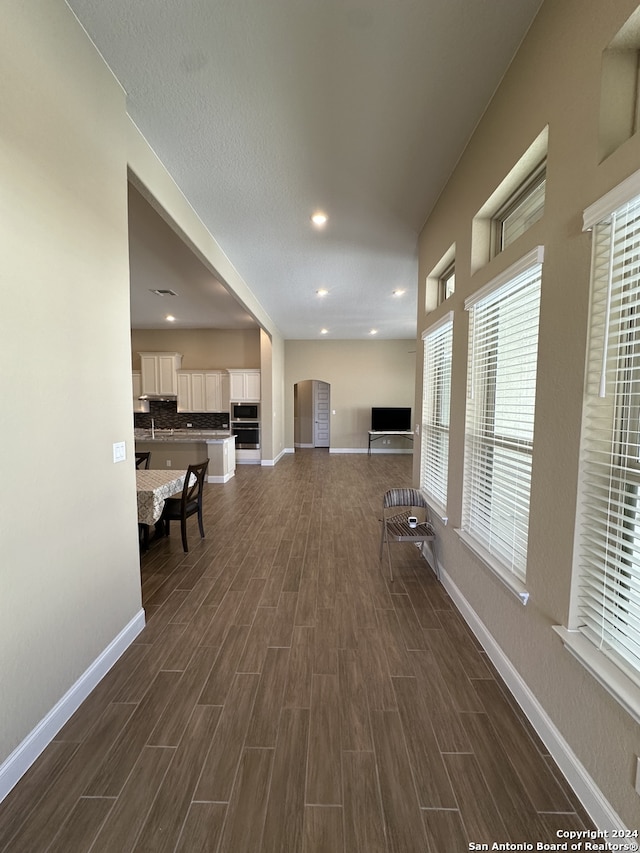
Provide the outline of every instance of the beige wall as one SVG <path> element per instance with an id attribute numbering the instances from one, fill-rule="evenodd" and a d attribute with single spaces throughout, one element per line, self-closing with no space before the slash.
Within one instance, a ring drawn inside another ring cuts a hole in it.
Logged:
<path id="1" fill-rule="evenodd" d="M 135 371 L 140 369 L 140 352 L 178 352 L 182 354 L 182 369 L 193 369 L 261 368 L 260 345 L 260 330 L 188 329 L 176 330 L 131 330 L 132 367 Z"/>
<path id="2" fill-rule="evenodd" d="M 262 464 L 275 464 L 285 451 L 284 428 L 284 379 L 285 349 L 284 340 L 277 334 L 267 335 L 263 332 L 261 336 L 261 382 L 263 398 L 262 413 L 263 434 L 262 441 Z M 270 423 L 267 429 L 268 418 Z"/>
<path id="3" fill-rule="evenodd" d="M 0 396 L 2 400 L 0 459 L 3 481 L 0 502 L 2 554 L 1 564 L 0 675 L 2 690 L 0 721 L 0 763 L 22 742 L 108 645 L 141 611 L 131 403 L 127 217 L 125 97 L 63 0 L 8 0 L 4 4 L 0 55 L 2 144 L 0 148 L 2 291 Z M 125 463 L 113 464 L 112 444 L 125 440 L 129 459 Z"/>
<path id="4" fill-rule="evenodd" d="M 582 232 L 582 209 L 640 166 L 640 136 L 632 137 L 604 162 L 598 162 L 598 124 L 602 51 L 636 6 L 628 0 L 547 0 L 424 229 L 420 241 L 420 306 L 425 304 L 425 279 L 453 243 L 456 247 L 456 295 L 431 314 L 419 313 L 419 330 L 423 330 L 449 310 L 454 310 L 454 347 L 448 525 L 440 530 L 442 564 L 447 574 L 531 691 L 535 698 L 610 803 L 630 828 L 640 824 L 640 800 L 633 787 L 636 759 L 640 752 L 640 727 L 565 649 L 550 626 L 566 624 L 571 586 L 579 443 L 589 293 L 590 235 Z M 460 524 L 463 468 L 467 321 L 463 300 L 537 244 L 545 245 L 541 303 L 540 340 L 527 587 L 532 595 L 526 608 L 462 545 L 454 529 Z M 502 254 L 471 275 L 471 219 L 531 143 L 547 124 L 549 129 L 545 217 Z M 419 457 L 416 453 L 414 470 L 417 478 Z"/>
<path id="5" fill-rule="evenodd" d="M 367 447 L 367 432 L 370 427 L 370 411 L 372 406 L 411 406 L 414 410 L 416 342 L 408 340 L 354 341 L 307 341 L 293 340 L 285 342 L 284 388 L 285 392 L 285 442 L 288 449 L 294 448 L 294 433 L 293 388 L 298 381 L 316 379 L 330 383 L 331 389 L 331 421 L 330 449 L 361 449 Z"/>

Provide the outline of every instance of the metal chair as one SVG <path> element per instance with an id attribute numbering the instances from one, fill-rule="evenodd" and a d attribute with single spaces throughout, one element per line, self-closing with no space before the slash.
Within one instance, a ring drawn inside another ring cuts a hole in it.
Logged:
<path id="1" fill-rule="evenodd" d="M 149 469 L 151 451 L 147 452 L 135 452 L 135 463 L 136 469 Z"/>
<path id="2" fill-rule="evenodd" d="M 179 520 L 181 524 L 182 541 L 184 552 L 188 552 L 186 521 L 192 515 L 197 514 L 201 538 L 205 538 L 202 515 L 202 506 L 203 488 L 209 462 L 208 458 L 206 461 L 188 466 L 183 489 L 180 496 L 166 498 L 160 521 L 162 523 L 165 535 L 169 536 L 171 520 Z"/>
<path id="3" fill-rule="evenodd" d="M 438 563 L 437 559 L 435 530 L 429 518 L 429 509 L 425 499 L 419 490 L 411 488 L 405 489 L 392 489 L 385 492 L 383 500 L 382 530 L 380 548 L 380 562 L 381 560 L 385 542 L 387 546 L 390 580 L 393 581 L 393 575 L 389 542 L 409 542 L 420 543 L 422 549 L 425 542 L 430 542 L 435 574 L 439 577 Z M 414 515 L 414 510 L 419 512 L 419 517 L 414 526 L 410 524 L 408 519 Z M 402 512 L 389 515 L 389 510 L 402 509 Z"/>

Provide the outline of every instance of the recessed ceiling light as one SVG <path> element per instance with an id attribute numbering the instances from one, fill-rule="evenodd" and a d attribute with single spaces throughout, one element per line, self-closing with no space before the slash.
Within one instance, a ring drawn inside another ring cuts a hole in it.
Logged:
<path id="1" fill-rule="evenodd" d="M 378 331 L 377 329 L 371 329 L 369 333 L 371 335 L 376 335 Z"/>
<path id="2" fill-rule="evenodd" d="M 320 211 L 316 211 L 311 217 L 311 221 L 318 227 L 323 227 L 326 223 L 329 217 L 324 213 Z"/>
<path id="3" fill-rule="evenodd" d="M 328 329 L 324 328 L 320 330 L 320 334 L 324 335 L 328 334 Z"/>
<path id="4" fill-rule="evenodd" d="M 165 319 L 169 322 L 174 322 L 176 318 L 172 315 L 167 315 Z"/>
<path id="5" fill-rule="evenodd" d="M 404 295 L 405 291 L 404 289 L 397 289 L 393 291 L 393 295 L 397 297 Z"/>
<path id="6" fill-rule="evenodd" d="M 328 295 L 328 290 L 321 288 L 316 291 L 317 295 L 321 297 Z"/>

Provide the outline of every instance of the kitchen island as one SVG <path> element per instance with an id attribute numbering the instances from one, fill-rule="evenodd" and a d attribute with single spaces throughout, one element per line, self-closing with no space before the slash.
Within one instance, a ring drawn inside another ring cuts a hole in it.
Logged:
<path id="1" fill-rule="evenodd" d="M 208 458 L 209 462 L 207 481 L 211 483 L 227 483 L 235 474 L 236 461 L 235 454 L 235 437 L 227 430 L 198 430 L 188 429 L 165 430 L 135 429 L 134 434 L 136 452 L 151 452 L 150 469 L 186 469 L 189 464 L 194 464 Z"/>

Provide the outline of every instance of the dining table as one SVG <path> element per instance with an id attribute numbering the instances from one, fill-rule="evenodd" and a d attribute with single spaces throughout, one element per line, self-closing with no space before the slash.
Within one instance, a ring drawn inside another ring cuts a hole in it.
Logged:
<path id="1" fill-rule="evenodd" d="M 142 534 L 141 543 L 142 550 L 147 550 L 149 543 L 149 531 L 152 526 L 156 526 L 161 517 L 165 500 L 169 497 L 182 491 L 187 471 L 183 470 L 172 470 L 136 469 L 136 480 L 138 524 Z"/>

